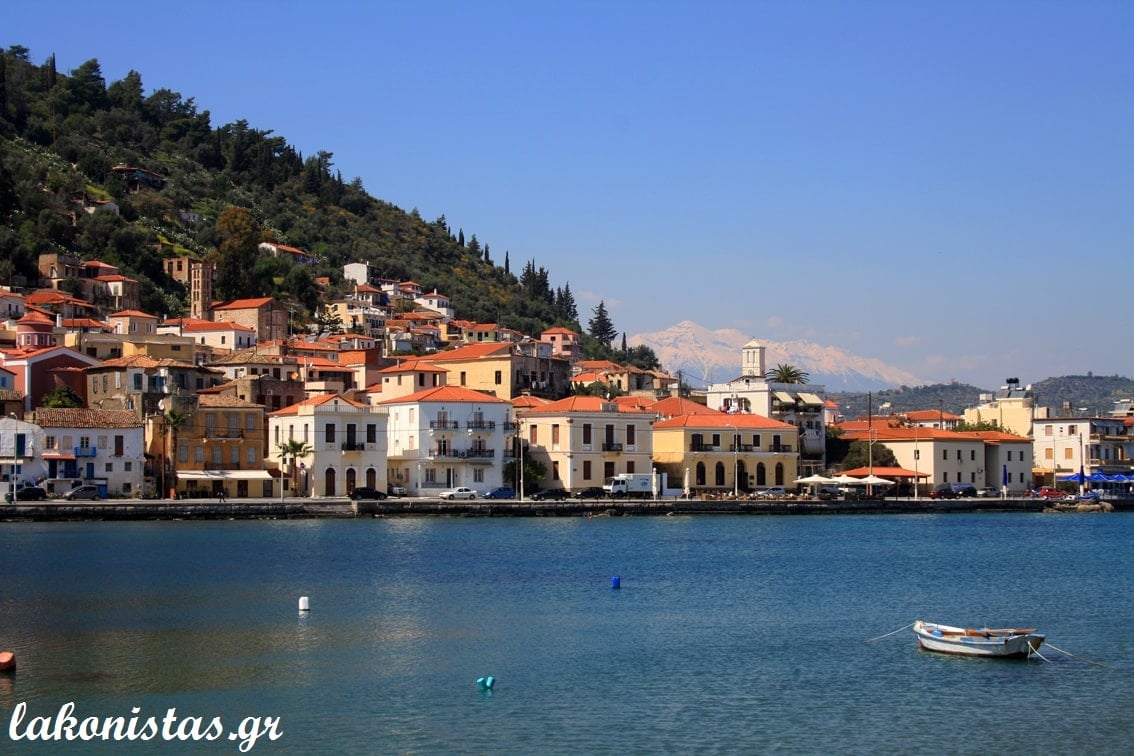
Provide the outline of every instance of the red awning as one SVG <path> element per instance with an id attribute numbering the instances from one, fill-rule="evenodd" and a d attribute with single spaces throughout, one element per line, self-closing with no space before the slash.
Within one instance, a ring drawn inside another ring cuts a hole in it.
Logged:
<path id="1" fill-rule="evenodd" d="M 75 454 L 71 453 L 49 452 L 44 452 L 42 456 L 47 460 L 75 460 L 76 458 Z"/>

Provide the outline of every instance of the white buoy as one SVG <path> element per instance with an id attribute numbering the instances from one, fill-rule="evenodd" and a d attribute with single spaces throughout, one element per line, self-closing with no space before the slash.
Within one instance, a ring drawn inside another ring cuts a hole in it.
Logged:
<path id="1" fill-rule="evenodd" d="M 309 612 L 309 598 L 306 596 L 301 596 L 298 601 L 298 608 L 300 612 Z"/>

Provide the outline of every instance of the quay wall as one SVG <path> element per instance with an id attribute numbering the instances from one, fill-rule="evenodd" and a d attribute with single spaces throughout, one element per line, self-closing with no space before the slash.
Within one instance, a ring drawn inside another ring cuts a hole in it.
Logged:
<path id="1" fill-rule="evenodd" d="M 221 503 L 210 500 L 65 502 L 31 502 L 0 505 L 0 521 L 275 519 L 376 517 L 576 517 L 738 514 L 763 515 L 909 514 L 976 512 L 1040 512 L 1048 503 L 1035 499 L 992 499 L 922 500 L 902 499 L 855 501 L 786 500 L 755 501 L 745 500 L 577 500 L 542 502 L 526 501 L 446 501 L 404 498 L 370 502 L 352 502 L 341 500 L 295 499 L 285 503 L 248 500 Z"/>

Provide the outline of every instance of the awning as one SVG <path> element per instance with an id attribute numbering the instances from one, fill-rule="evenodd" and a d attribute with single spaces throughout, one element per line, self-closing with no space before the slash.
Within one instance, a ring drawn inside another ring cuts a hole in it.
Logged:
<path id="1" fill-rule="evenodd" d="M 76 455 L 72 453 L 44 452 L 42 456 L 44 460 L 76 460 Z"/>
<path id="2" fill-rule="evenodd" d="M 793 404 L 795 403 L 795 399 L 790 393 L 779 391 L 775 391 L 774 395 L 776 399 L 784 403 Z"/>
<path id="3" fill-rule="evenodd" d="M 819 396 L 813 393 L 805 392 L 801 392 L 799 396 L 804 403 L 808 405 L 813 405 L 824 406 L 824 401 Z"/>
<path id="4" fill-rule="evenodd" d="M 271 476 L 266 470 L 236 470 L 234 471 L 180 471 L 176 473 L 178 479 L 183 480 L 270 480 Z"/>

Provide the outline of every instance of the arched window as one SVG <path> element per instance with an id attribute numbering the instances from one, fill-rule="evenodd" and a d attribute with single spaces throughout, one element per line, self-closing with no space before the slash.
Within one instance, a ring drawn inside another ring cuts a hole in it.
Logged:
<path id="1" fill-rule="evenodd" d="M 723 463 L 718 461 L 715 466 L 715 485 L 722 486 L 725 484 L 725 468 Z"/>
<path id="2" fill-rule="evenodd" d="M 756 487 L 763 487 L 767 485 L 765 465 L 762 462 L 757 464 L 756 473 Z"/>
<path id="3" fill-rule="evenodd" d="M 706 486 L 706 470 L 703 462 L 698 462 L 695 471 L 695 486 Z"/>

